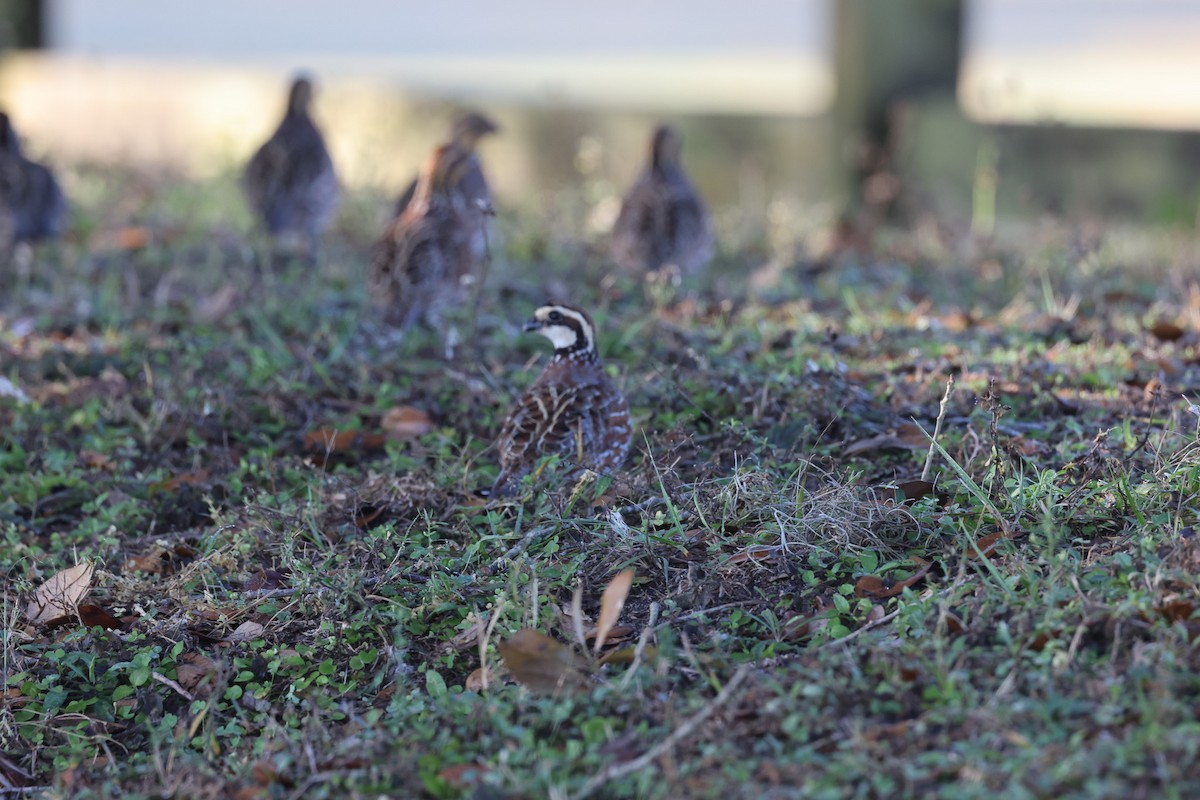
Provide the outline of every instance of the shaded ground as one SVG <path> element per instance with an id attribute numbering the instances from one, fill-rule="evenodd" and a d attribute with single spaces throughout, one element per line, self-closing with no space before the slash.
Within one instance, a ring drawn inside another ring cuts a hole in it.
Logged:
<path id="1" fill-rule="evenodd" d="M 164 187 L 113 185 L 82 213 L 95 235 L 38 253 L 33 268 L 6 267 L 12 288 L 0 302 L 0 369 L 30 400 L 0 399 L 0 565 L 4 578 L 0 788 L 50 786 L 61 796 L 314 797 L 846 797 L 899 796 L 1186 797 L 1200 788 L 1197 655 L 1197 413 L 1188 406 L 1200 395 L 1196 240 L 1115 229 L 1032 228 L 985 247 L 934 231 L 883 234 L 829 270 L 803 264 L 749 274 L 761 259 L 726 254 L 705 284 L 672 287 L 605 278 L 605 263 L 564 233 L 502 219 L 505 242 L 477 310 L 456 321 L 463 341 L 449 362 L 430 332 L 398 342 L 372 320 L 363 288 L 364 252 L 377 212 L 349 215 L 316 264 L 267 263 L 261 241 L 208 221 L 233 195 L 219 185 L 189 206 Z M 533 307 L 554 294 L 594 309 L 607 362 L 628 394 L 640 434 L 626 473 L 575 486 L 548 465 L 541 481 L 510 502 L 486 502 L 476 494 L 497 472 L 489 445 L 513 396 L 534 378 L 546 343 L 518 332 Z M 569 644 L 576 640 L 572 595 L 580 586 L 582 629 L 592 629 L 605 585 L 624 567 L 636 574 L 604 665 L 584 664 L 557 693 L 518 685 L 496 647 L 527 627 Z M 51 628 L 30 624 L 25 606 L 42 580 L 83 560 L 96 565 L 85 617 Z M 929 490 L 919 480 L 950 376 Z M 116 232 L 105 214 L 134 216 L 140 227 Z"/>

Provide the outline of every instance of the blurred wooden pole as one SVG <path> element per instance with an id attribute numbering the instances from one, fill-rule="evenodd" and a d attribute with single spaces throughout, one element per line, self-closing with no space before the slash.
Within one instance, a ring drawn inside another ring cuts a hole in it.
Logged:
<path id="1" fill-rule="evenodd" d="M 0 0 L 0 51 L 15 49 L 34 49 L 44 47 L 46 42 L 45 22 L 46 24 L 45 0 Z"/>
<path id="2" fill-rule="evenodd" d="M 834 108 L 835 138 L 843 174 L 843 199 L 846 217 L 852 221 L 867 213 L 871 219 L 896 219 L 902 208 L 901 198 L 904 188 L 896 170 L 897 120 L 905 100 L 932 94 L 955 96 L 962 42 L 963 0 L 834 0 L 834 55 L 837 91 Z"/>

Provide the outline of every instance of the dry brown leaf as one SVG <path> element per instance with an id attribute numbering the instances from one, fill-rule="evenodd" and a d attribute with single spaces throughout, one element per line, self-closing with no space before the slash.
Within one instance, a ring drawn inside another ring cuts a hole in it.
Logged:
<path id="1" fill-rule="evenodd" d="M 463 651 L 478 646 L 480 640 L 483 636 L 485 632 L 485 626 L 483 620 L 476 618 L 476 621 L 469 627 L 457 633 L 446 643 L 445 647 L 455 651 Z"/>
<path id="2" fill-rule="evenodd" d="M 574 690 L 584 687 L 586 679 L 587 662 L 567 646 L 535 630 L 523 629 L 514 634 L 508 641 L 496 644 L 504 664 L 518 682 L 530 689 L 542 692 L 555 692 L 561 690 Z"/>
<path id="3" fill-rule="evenodd" d="M 612 650 L 599 659 L 598 663 L 603 665 L 612 664 L 629 664 L 633 662 L 636 652 L 636 646 L 627 646 Z M 643 658 L 649 661 L 653 661 L 657 654 L 657 649 L 653 646 L 648 646 L 643 649 Z"/>
<path id="4" fill-rule="evenodd" d="M 26 616 L 31 624 L 44 624 L 75 614 L 80 601 L 90 592 L 94 566 L 85 562 L 62 571 L 52 576 L 37 589 L 26 610 Z"/>
<path id="5" fill-rule="evenodd" d="M 864 741 L 871 742 L 880 742 L 895 739 L 901 739 L 907 731 L 909 726 L 909 721 L 902 720 L 898 722 L 884 725 L 862 731 L 861 736 Z"/>
<path id="6" fill-rule="evenodd" d="M 951 332 L 961 332 L 976 327 L 980 321 L 968 312 L 958 308 L 954 308 L 939 317 L 938 319 L 944 329 Z"/>
<path id="7" fill-rule="evenodd" d="M 321 452 L 345 452 L 355 450 L 370 450 L 379 449 L 384 446 L 386 439 L 385 435 L 362 433 L 356 429 L 340 430 L 329 427 L 324 427 L 305 433 L 303 444 L 306 450 Z"/>
<path id="8" fill-rule="evenodd" d="M 829 622 L 819 614 L 810 615 L 798 614 L 788 618 L 784 622 L 781 635 L 781 640 L 790 642 L 802 640 L 826 626 Z"/>
<path id="9" fill-rule="evenodd" d="M 883 599 L 899 595 L 905 588 L 909 588 L 926 576 L 933 565 L 929 562 L 915 557 L 911 559 L 918 565 L 918 570 L 903 580 L 896 580 L 869 575 L 859 578 L 855 586 L 855 595 L 861 598 Z"/>
<path id="10" fill-rule="evenodd" d="M 1149 327 L 1149 331 L 1153 336 L 1161 341 L 1175 341 L 1183 337 L 1185 333 L 1184 328 L 1172 322 L 1164 320 L 1159 320 Z"/>
<path id="11" fill-rule="evenodd" d="M 488 767 L 474 763 L 469 763 L 447 767 L 438 772 L 438 776 L 453 788 L 460 789 L 465 789 L 481 785 L 485 776 L 491 771 Z"/>
<path id="12" fill-rule="evenodd" d="M 357 528 L 367 528 L 384 513 L 386 507 L 382 505 L 376 506 L 372 506 L 368 504 L 360 506 L 354 518 L 354 523 Z"/>
<path id="13" fill-rule="evenodd" d="M 270 591 L 282 588 L 287 585 L 287 575 L 275 569 L 260 568 L 248 578 L 243 587 L 244 592 Z"/>
<path id="14" fill-rule="evenodd" d="M 178 542 L 168 548 L 161 544 L 154 544 L 151 550 L 146 553 L 130 557 L 123 565 L 123 571 L 128 572 L 140 571 L 149 574 L 173 574 L 182 564 L 195 558 L 197 554 L 196 549 L 186 542 Z"/>
<path id="15" fill-rule="evenodd" d="M 390 409 L 385 413 L 381 422 L 381 427 L 388 438 L 401 441 L 415 439 L 433 430 L 435 426 L 431 418 L 426 412 L 411 406 L 401 406 Z"/>
<path id="16" fill-rule="evenodd" d="M 574 628 L 576 623 L 574 611 L 569 604 L 559 604 L 558 609 L 565 623 L 569 627 Z M 586 638 L 593 638 L 595 629 L 594 622 L 588 615 L 584 614 L 580 610 L 581 616 L 578 624 L 583 626 L 586 631 L 592 631 L 592 634 Z"/>
<path id="17" fill-rule="evenodd" d="M 968 546 L 967 551 L 968 558 L 978 559 L 989 556 L 993 553 L 1000 542 L 1005 539 L 1011 538 L 1011 534 L 1004 531 L 997 531 L 977 539 L 975 546 Z"/>
<path id="18" fill-rule="evenodd" d="M 81 466 L 91 469 L 99 469 L 111 471 L 115 468 L 115 462 L 107 455 L 91 450 L 80 450 L 78 455 L 78 459 Z"/>
<path id="19" fill-rule="evenodd" d="M 778 553 L 778 548 L 765 546 L 750 546 L 730 556 L 726 563 L 728 565 L 733 565 L 749 561 L 758 563 L 770 561 L 774 561 L 777 557 Z"/>
<path id="20" fill-rule="evenodd" d="M 928 441 L 915 423 L 904 423 L 893 431 L 853 442 L 846 446 L 843 451 L 843 456 L 849 456 L 873 450 L 886 449 L 897 449 L 920 450 L 929 447 Z"/>
<path id="21" fill-rule="evenodd" d="M 201 299 L 194 309 L 192 315 L 194 321 L 206 324 L 216 323 L 233 311 L 238 306 L 239 294 L 237 287 L 232 283 L 226 283 L 213 293 Z"/>
<path id="22" fill-rule="evenodd" d="M 244 642 L 253 640 L 262 636 L 266 629 L 262 624 L 248 620 L 241 624 L 226 637 L 226 640 L 230 642 Z"/>
<path id="23" fill-rule="evenodd" d="M 207 685 L 210 689 L 214 685 L 214 681 L 208 679 L 216 675 L 218 667 L 216 662 L 199 652 L 189 652 L 182 655 L 176 665 L 176 681 L 185 689 L 193 692 L 199 688 L 207 681 Z"/>
<path id="24" fill-rule="evenodd" d="M 919 479 L 915 479 L 896 483 L 897 494 L 896 498 L 897 502 L 903 502 L 907 504 L 911 504 L 924 497 L 934 492 L 934 485 L 931 481 Z"/>
<path id="25" fill-rule="evenodd" d="M 465 680 L 464 687 L 466 691 L 480 693 L 484 691 L 489 687 L 495 684 L 495 677 L 490 669 L 485 667 L 481 667 L 472 671 Z"/>
<path id="26" fill-rule="evenodd" d="M 632 626 L 618 624 L 610 629 L 604 643 L 611 645 L 619 642 L 629 637 L 635 631 Z M 594 639 L 596 635 L 596 629 L 585 631 L 585 639 Z"/>
<path id="27" fill-rule="evenodd" d="M 184 486 L 202 487 L 208 485 L 210 478 L 210 473 L 208 469 L 202 468 L 197 470 L 186 472 L 167 479 L 150 484 L 148 491 L 151 496 L 159 492 L 174 493 Z"/>
<path id="28" fill-rule="evenodd" d="M 92 236 L 90 245 L 92 250 L 98 252 L 125 251 L 133 251 L 143 249 L 149 244 L 151 237 L 150 231 L 146 227 L 136 226 L 129 226 L 112 230 L 100 231 Z"/>
<path id="29" fill-rule="evenodd" d="M 251 769 L 251 776 L 257 785 L 255 789 L 263 789 L 280 780 L 280 775 L 278 770 L 270 759 L 264 758 L 256 762 Z M 257 794 L 248 794 L 245 798 L 257 797 Z"/>
<path id="30" fill-rule="evenodd" d="M 1187 621 L 1191 619 L 1196 610 L 1196 606 L 1192 601 L 1184 599 L 1173 599 L 1173 600 L 1165 602 L 1158 607 L 1157 611 L 1163 618 L 1172 623 L 1176 622 Z"/>
<path id="31" fill-rule="evenodd" d="M 93 604 L 84 604 L 77 607 L 77 614 L 85 627 L 90 629 L 98 626 L 110 630 L 123 630 L 125 626 L 103 607 Z"/>
<path id="32" fill-rule="evenodd" d="M 602 594 L 593 653 L 599 653 L 611 630 L 618 620 L 631 587 L 634 574 L 633 569 L 627 568 L 614 577 L 607 586 Z"/>

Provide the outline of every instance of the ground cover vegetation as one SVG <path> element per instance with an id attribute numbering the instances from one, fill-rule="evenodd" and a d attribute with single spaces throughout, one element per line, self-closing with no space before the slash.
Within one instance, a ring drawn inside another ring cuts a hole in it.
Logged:
<path id="1" fill-rule="evenodd" d="M 459 339 L 449 360 L 444 336 L 416 328 L 400 340 L 379 324 L 366 296 L 364 247 L 381 228 L 386 198 L 352 195 L 316 263 L 275 258 L 247 220 L 221 221 L 240 205 L 233 179 L 197 186 L 84 169 L 77 174 L 72 237 L 6 269 L 0 317 L 0 562 L 3 590 L 0 789 L 56 797 L 320 798 L 325 797 L 1189 797 L 1200 787 L 1200 656 L 1197 646 L 1200 387 L 1198 253 L 1193 234 L 1047 222 L 1004 229 L 985 242 L 927 223 L 876 232 L 824 261 L 805 237 L 795 252 L 723 246 L 708 275 L 678 284 L 609 276 L 609 262 L 576 231 L 546 230 L 528 215 L 500 215 L 492 263 L 476 299 L 451 316 Z M 585 305 L 597 320 L 603 358 L 631 403 L 637 438 L 624 472 L 575 480 L 549 461 L 510 498 L 480 497 L 497 475 L 492 443 L 511 400 L 535 377 L 547 344 L 519 326 L 549 296 Z"/>

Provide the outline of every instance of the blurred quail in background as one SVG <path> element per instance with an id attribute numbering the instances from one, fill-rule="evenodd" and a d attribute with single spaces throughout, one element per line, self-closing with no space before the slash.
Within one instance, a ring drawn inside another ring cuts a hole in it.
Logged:
<path id="1" fill-rule="evenodd" d="M 442 328 L 441 313 L 463 301 L 466 280 L 474 277 L 477 264 L 473 243 L 484 220 L 467 213 L 455 199 L 456 188 L 465 174 L 477 166 L 470 152 L 450 143 L 437 148 L 428 158 L 419 176 L 413 198 L 374 246 L 370 259 L 371 296 L 374 302 L 383 308 L 385 323 L 405 330 L 418 321 L 436 329 Z"/>
<path id="2" fill-rule="evenodd" d="M 698 272 L 712 256 L 713 240 L 708 210 L 688 178 L 680 162 L 681 138 L 671 127 L 661 126 L 653 133 L 648 163 L 624 198 L 613 230 L 612 255 L 615 262 L 626 271 L 640 273 L 670 268 L 685 274 Z"/>
<path id="3" fill-rule="evenodd" d="M 251 208 L 259 215 L 267 231 L 274 236 L 301 235 L 307 240 L 311 252 L 315 252 L 321 235 L 331 222 L 340 200 L 340 191 L 337 177 L 323 137 L 309 114 L 314 85 L 308 77 L 297 77 L 290 86 L 286 114 L 275 132 L 252 156 L 244 172 L 243 186 Z"/>
<path id="4" fill-rule="evenodd" d="M 66 220 L 67 206 L 65 197 L 50 168 L 26 158 L 23 154 L 18 137 L 7 114 L 0 111 L 0 243 L 5 251 L 19 243 L 32 243 L 59 236 Z"/>

